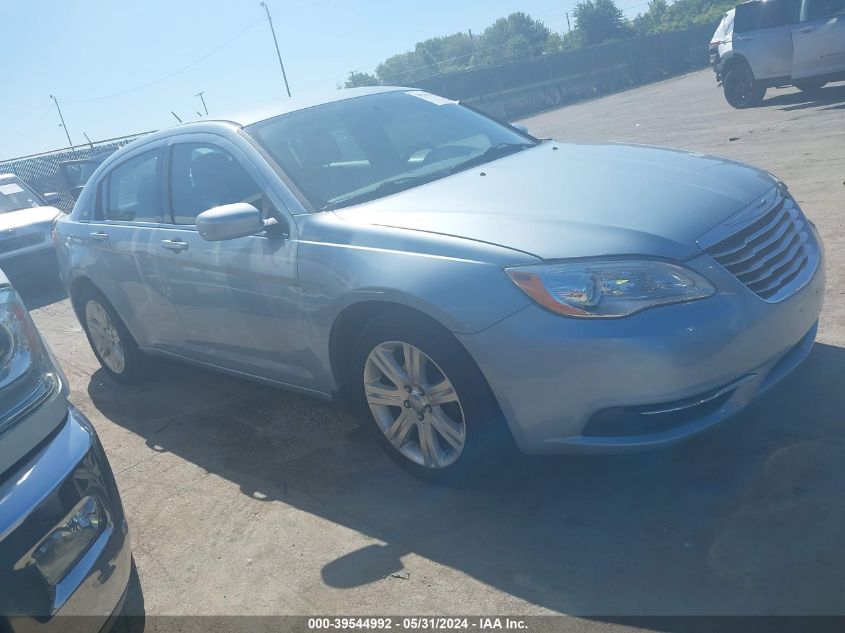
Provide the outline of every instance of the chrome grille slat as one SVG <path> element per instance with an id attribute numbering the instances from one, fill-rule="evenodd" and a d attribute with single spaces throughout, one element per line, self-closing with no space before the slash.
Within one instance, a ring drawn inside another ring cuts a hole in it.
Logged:
<path id="1" fill-rule="evenodd" d="M 764 197 L 766 211 L 732 233 L 728 233 L 732 226 L 730 221 L 704 236 L 701 240 L 706 253 L 712 257 L 745 286 L 761 298 L 770 302 L 780 301 L 792 295 L 808 281 L 820 261 L 820 254 L 812 232 L 799 208 L 791 198 L 781 194 L 778 198 Z M 745 209 L 737 216 L 750 215 Z"/>
<path id="2" fill-rule="evenodd" d="M 741 257 L 738 259 L 726 261 L 726 265 L 734 266 L 745 262 L 751 259 L 770 245 L 776 242 L 786 234 L 792 222 L 791 216 L 787 221 L 780 219 L 775 223 L 774 229 L 774 234 L 769 237 L 749 250 L 745 249 L 740 249 Z"/>
<path id="3" fill-rule="evenodd" d="M 779 205 L 747 228 L 734 236 L 730 237 L 723 241 L 723 247 L 727 246 L 729 250 L 723 251 L 717 251 L 714 246 L 712 255 L 720 258 L 744 251 L 750 243 L 768 231 L 772 225 L 780 222 L 783 216 L 789 213 L 788 209 L 784 208 L 785 205 Z M 741 241 L 737 246 L 731 246 L 732 242 Z M 777 214 L 777 217 L 772 218 L 771 214 Z"/>
<path id="4" fill-rule="evenodd" d="M 778 240 L 770 245 L 775 247 L 764 255 L 758 256 L 766 249 L 761 249 L 761 251 L 748 258 L 744 259 L 743 262 L 749 262 L 750 265 L 742 266 L 733 263 L 723 264 L 733 272 L 738 277 L 743 280 L 748 275 L 757 272 L 762 268 L 770 261 L 775 258 L 790 246 L 794 241 L 797 234 L 790 230 L 782 235 Z"/>
<path id="5" fill-rule="evenodd" d="M 750 287 L 762 280 L 773 275 L 773 274 L 782 264 L 787 263 L 795 257 L 799 249 L 803 247 L 804 241 L 799 234 L 793 234 L 784 248 L 774 252 L 759 261 L 759 265 L 755 267 L 754 271 L 748 271 L 757 273 L 750 276 L 746 273 L 736 275 L 741 281 Z"/>
<path id="6" fill-rule="evenodd" d="M 759 294 L 764 295 L 772 292 L 778 289 L 786 280 L 799 271 L 807 261 L 807 256 L 805 255 L 793 263 L 787 271 L 774 280 L 766 286 L 755 291 Z"/>

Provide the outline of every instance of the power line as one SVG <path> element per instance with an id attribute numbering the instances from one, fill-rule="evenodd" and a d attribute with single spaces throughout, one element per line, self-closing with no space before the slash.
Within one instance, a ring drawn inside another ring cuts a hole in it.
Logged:
<path id="1" fill-rule="evenodd" d="M 82 99 L 69 100 L 68 103 L 87 103 L 110 99 L 126 95 L 146 88 L 171 78 L 193 67 L 223 49 L 256 25 L 262 19 L 259 17 L 254 20 L 209 52 L 190 63 L 164 76 L 138 86 L 129 89 L 114 93 L 90 98 Z"/>

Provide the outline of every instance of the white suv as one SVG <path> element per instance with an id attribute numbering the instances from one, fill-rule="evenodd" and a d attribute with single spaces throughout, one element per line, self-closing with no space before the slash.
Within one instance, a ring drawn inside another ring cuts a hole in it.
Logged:
<path id="1" fill-rule="evenodd" d="M 729 104 L 736 108 L 752 107 L 760 103 L 768 87 L 793 85 L 803 91 L 818 91 L 826 82 L 845 80 L 845 0 L 753 0 L 739 5 L 725 15 L 714 35 L 710 45 L 710 59 Z"/>

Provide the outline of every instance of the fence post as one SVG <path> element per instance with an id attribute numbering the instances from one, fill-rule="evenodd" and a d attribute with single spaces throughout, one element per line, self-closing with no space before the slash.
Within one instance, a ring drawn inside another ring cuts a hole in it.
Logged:
<path id="1" fill-rule="evenodd" d="M 664 34 L 660 32 L 659 38 L 661 43 L 661 47 L 663 56 L 663 63 L 664 75 L 669 75 L 669 69 L 668 58 L 667 54 Z"/>

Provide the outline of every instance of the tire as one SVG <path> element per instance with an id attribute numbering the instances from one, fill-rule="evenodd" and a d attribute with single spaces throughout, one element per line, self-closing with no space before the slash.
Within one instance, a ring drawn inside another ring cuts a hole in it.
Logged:
<path id="1" fill-rule="evenodd" d="M 102 293 L 90 287 L 84 287 L 75 295 L 74 300 L 79 318 L 92 349 L 103 369 L 116 381 L 128 384 L 142 381 L 146 376 L 150 360 L 140 351 L 136 342 L 115 310 Z M 103 334 L 108 338 L 103 346 Z"/>
<path id="2" fill-rule="evenodd" d="M 725 98 L 732 107 L 739 109 L 754 107 L 761 104 L 767 88 L 756 81 L 750 68 L 747 64 L 737 64 L 727 72 L 723 80 L 723 90 Z"/>
<path id="3" fill-rule="evenodd" d="M 418 478 L 437 484 L 454 484 L 472 480 L 514 452 L 514 442 L 487 382 L 470 356 L 447 330 L 421 316 L 398 313 L 377 318 L 366 325 L 353 349 L 349 381 L 352 399 L 389 456 L 403 468 Z M 422 369 L 408 376 L 406 350 L 410 350 Z M 380 369 L 391 354 L 396 366 L 388 367 L 394 379 Z M 402 378 L 397 380 L 397 366 Z M 451 394 L 444 385 L 452 386 Z"/>
<path id="4" fill-rule="evenodd" d="M 807 79 L 807 80 L 797 81 L 794 83 L 795 87 L 802 92 L 811 94 L 819 92 L 827 82 L 820 80 Z"/>

